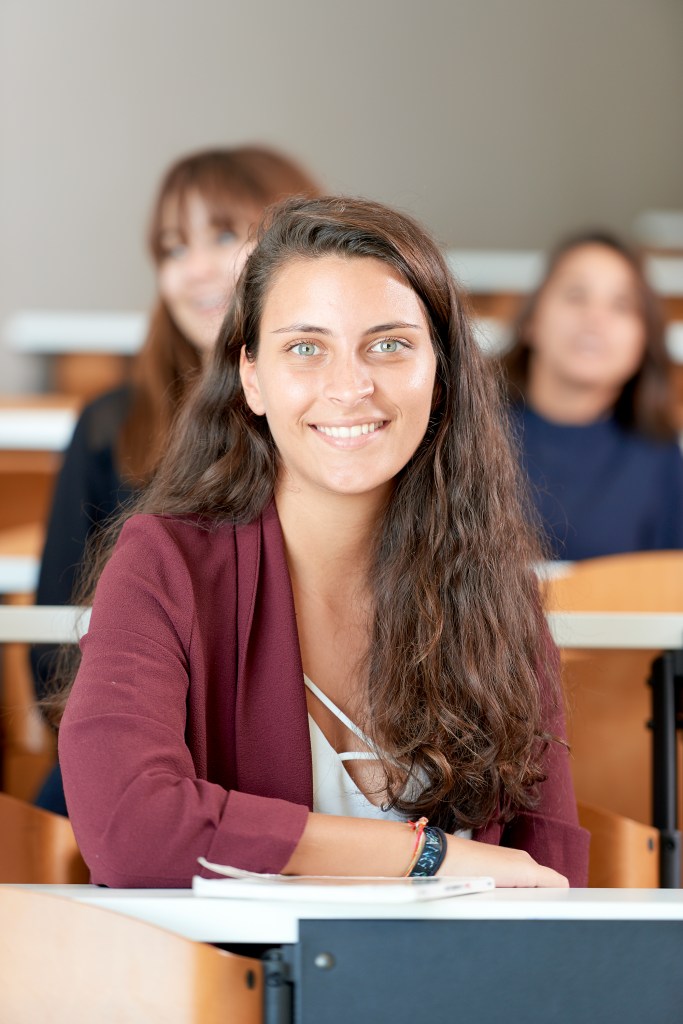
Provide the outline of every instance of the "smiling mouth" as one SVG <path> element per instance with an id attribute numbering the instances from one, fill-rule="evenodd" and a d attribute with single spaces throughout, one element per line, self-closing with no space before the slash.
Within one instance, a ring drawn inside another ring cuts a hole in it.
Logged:
<path id="1" fill-rule="evenodd" d="M 226 303 L 224 296 L 220 296 L 216 295 L 199 299 L 192 300 L 192 304 L 195 309 L 200 312 L 210 312 L 225 307 Z"/>
<path id="2" fill-rule="evenodd" d="M 348 438 L 359 437 L 364 434 L 368 434 L 373 433 L 385 427 L 388 421 L 373 421 L 351 426 L 327 426 L 312 424 L 313 428 L 329 437 L 338 438 Z"/>

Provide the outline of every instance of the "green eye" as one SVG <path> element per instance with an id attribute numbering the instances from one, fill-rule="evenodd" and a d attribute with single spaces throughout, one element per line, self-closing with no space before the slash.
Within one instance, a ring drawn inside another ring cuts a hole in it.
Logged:
<path id="1" fill-rule="evenodd" d="M 398 351 L 400 343 L 397 339 L 383 339 L 375 346 L 378 351 L 385 353 L 394 353 Z"/>
<path id="2" fill-rule="evenodd" d="M 296 344 L 293 348 L 294 353 L 301 356 L 311 356 L 317 354 L 317 346 L 311 342 L 303 342 Z"/>

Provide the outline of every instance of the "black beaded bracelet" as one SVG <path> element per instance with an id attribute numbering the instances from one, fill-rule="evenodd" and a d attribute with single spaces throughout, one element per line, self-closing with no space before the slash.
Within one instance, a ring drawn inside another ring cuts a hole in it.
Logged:
<path id="1" fill-rule="evenodd" d="M 409 877 L 430 877 L 436 874 L 443 862 L 447 851 L 447 836 L 440 828 L 433 826 L 425 826 L 424 831 L 425 842 L 421 853 Z"/>

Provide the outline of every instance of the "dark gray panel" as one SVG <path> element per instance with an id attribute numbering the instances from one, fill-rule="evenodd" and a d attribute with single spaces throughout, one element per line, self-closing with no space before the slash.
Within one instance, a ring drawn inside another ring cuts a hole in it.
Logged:
<path id="1" fill-rule="evenodd" d="M 632 1024 L 655 1020 L 674 1021 L 683 1020 L 683 922 L 527 921 L 301 921 L 301 941 L 296 951 L 296 1024 L 405 1024 L 460 1021 L 470 1024 Z"/>

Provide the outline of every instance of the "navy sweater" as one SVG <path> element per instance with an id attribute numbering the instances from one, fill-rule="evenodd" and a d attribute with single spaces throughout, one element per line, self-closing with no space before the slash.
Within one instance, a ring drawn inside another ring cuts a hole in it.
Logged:
<path id="1" fill-rule="evenodd" d="M 74 588 L 80 573 L 88 540 L 134 495 L 132 489 L 121 479 L 116 462 L 116 445 L 130 404 L 131 390 L 124 386 L 98 398 L 85 407 L 79 419 L 57 480 L 47 531 L 35 603 L 42 605 L 62 605 L 71 603 Z M 41 698 L 49 692 L 58 647 L 42 645 L 32 647 L 31 658 L 37 697 Z M 51 811 L 66 815 L 66 809 L 59 766 L 55 767 L 45 781 L 36 801 L 37 805 Z"/>
<path id="2" fill-rule="evenodd" d="M 562 425 L 550 422 L 523 406 L 517 405 L 510 410 L 513 428 L 518 437 L 521 461 L 531 483 L 531 495 L 545 531 L 552 558 L 574 560 L 633 551 L 683 548 L 683 459 L 678 444 L 655 441 L 620 427 L 612 417 L 582 426 Z"/>

